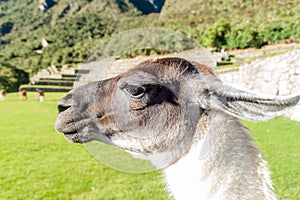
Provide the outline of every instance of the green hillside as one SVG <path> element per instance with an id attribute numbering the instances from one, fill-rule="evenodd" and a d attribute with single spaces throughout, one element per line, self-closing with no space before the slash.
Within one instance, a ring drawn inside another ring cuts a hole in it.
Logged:
<path id="1" fill-rule="evenodd" d="M 32 75 L 40 69 L 45 68 L 52 64 L 59 66 L 65 64 L 74 64 L 83 62 L 95 47 L 104 39 L 126 30 L 139 27 L 162 27 L 177 30 L 205 46 L 232 48 L 260 47 L 278 40 L 288 39 L 293 40 L 300 37 L 300 6 L 298 0 L 284 0 L 280 1 L 270 0 L 253 1 L 237 0 L 212 0 L 208 1 L 202 0 L 181 0 L 177 1 L 167 0 L 78 0 L 74 1 L 62 0 L 0 0 L 0 87 L 15 91 L 16 86 L 11 88 L 12 82 L 5 82 L 7 69 L 17 73 L 11 73 L 10 77 L 17 79 L 12 85 L 17 85 L 27 80 L 18 81 L 17 76 L 20 71 Z M 44 48 L 41 42 L 44 38 L 49 45 Z"/>

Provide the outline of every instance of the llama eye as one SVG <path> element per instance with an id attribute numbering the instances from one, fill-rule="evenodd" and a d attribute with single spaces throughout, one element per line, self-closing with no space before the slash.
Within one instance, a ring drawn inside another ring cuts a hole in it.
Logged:
<path id="1" fill-rule="evenodd" d="M 133 97 L 135 98 L 139 98 L 143 97 L 146 90 L 146 88 L 142 86 L 130 85 L 126 85 L 125 88 L 128 93 Z"/>

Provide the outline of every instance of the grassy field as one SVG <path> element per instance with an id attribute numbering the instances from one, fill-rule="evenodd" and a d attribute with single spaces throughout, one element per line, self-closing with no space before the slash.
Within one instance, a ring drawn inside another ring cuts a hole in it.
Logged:
<path id="1" fill-rule="evenodd" d="M 0 137 L 0 199 L 78 199 L 120 199 L 124 200 L 141 199 L 169 199 L 164 189 L 163 182 L 160 177 L 161 173 L 156 172 L 141 174 L 133 174 L 115 171 L 105 166 L 92 157 L 83 145 L 68 143 L 62 135 L 56 132 L 53 127 L 56 114 L 56 101 L 65 94 L 59 93 L 46 93 L 45 102 L 41 103 L 35 100 L 34 93 L 29 93 L 28 101 L 22 101 L 16 93 L 7 95 L 6 100 L 0 103 Z M 259 147 L 263 151 L 271 169 L 276 191 L 280 199 L 300 199 L 300 124 L 283 118 L 278 118 L 267 123 L 246 123 L 251 129 Z"/>

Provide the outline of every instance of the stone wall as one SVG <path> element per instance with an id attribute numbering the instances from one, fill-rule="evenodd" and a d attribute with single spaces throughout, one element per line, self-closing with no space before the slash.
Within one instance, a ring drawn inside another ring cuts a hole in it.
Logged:
<path id="1" fill-rule="evenodd" d="M 281 95 L 300 94 L 300 50 L 291 50 L 289 52 L 275 56 L 269 57 L 262 59 L 258 59 L 248 64 L 241 66 L 237 72 L 233 72 L 220 75 L 220 78 L 225 82 L 239 87 L 258 92 L 266 94 L 275 95 Z M 291 109 L 285 112 L 285 116 L 286 116 L 294 120 L 300 121 L 300 103 L 294 108 L 296 109 Z"/>

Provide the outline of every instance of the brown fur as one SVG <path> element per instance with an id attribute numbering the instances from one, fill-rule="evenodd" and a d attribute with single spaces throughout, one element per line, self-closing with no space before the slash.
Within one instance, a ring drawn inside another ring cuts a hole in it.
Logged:
<path id="1" fill-rule="evenodd" d="M 206 65 L 205 65 L 195 62 L 189 62 L 186 60 L 179 58 L 164 58 L 160 59 L 152 60 L 147 60 L 141 63 L 137 66 L 134 68 L 142 68 L 140 67 L 146 66 L 150 64 L 156 64 L 161 67 L 154 68 L 156 69 L 158 74 L 159 73 L 165 72 L 165 66 L 168 66 L 168 72 L 171 74 L 177 73 L 178 75 L 178 67 L 180 70 L 182 75 L 185 71 L 194 70 L 194 66 L 198 66 L 197 67 L 201 72 L 203 75 L 207 75 L 214 78 L 219 80 L 212 70 L 213 69 Z M 170 73 L 170 69 L 171 69 L 173 73 Z"/>
<path id="2" fill-rule="evenodd" d="M 5 96 L 6 95 L 6 91 L 2 89 L 0 91 L 0 95 Z"/>
<path id="3" fill-rule="evenodd" d="M 198 67 L 203 74 L 211 77 L 215 79 L 215 80 L 219 80 L 215 74 L 214 73 L 212 69 L 213 68 L 209 68 L 211 67 L 195 62 L 191 62 L 194 64 Z"/>
<path id="4" fill-rule="evenodd" d="M 36 99 L 42 102 L 44 98 L 45 95 L 43 90 L 37 89 L 36 90 Z"/>
<path id="5" fill-rule="evenodd" d="M 36 89 L 36 95 L 37 97 L 44 96 L 45 96 L 44 91 L 39 89 Z"/>
<path id="6" fill-rule="evenodd" d="M 6 96 L 6 91 L 2 89 L 0 91 L 0 100 L 4 100 L 5 94 Z"/>
<path id="7" fill-rule="evenodd" d="M 22 100 L 27 100 L 27 94 L 26 90 L 23 90 L 19 91 L 19 93 L 21 97 Z"/>

